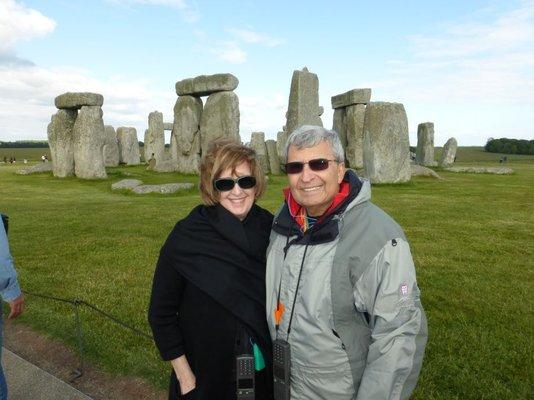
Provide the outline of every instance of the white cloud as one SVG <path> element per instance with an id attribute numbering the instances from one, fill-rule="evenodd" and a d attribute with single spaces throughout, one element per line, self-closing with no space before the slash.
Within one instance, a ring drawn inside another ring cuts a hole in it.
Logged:
<path id="1" fill-rule="evenodd" d="M 103 110 L 105 123 L 115 126 L 131 126 L 136 127 L 139 139 L 143 141 L 144 131 L 147 126 L 148 113 L 155 110 L 163 112 L 165 121 L 172 121 L 172 110 L 176 96 L 172 90 L 163 92 L 151 89 L 154 85 L 149 81 L 120 76 L 112 76 L 104 80 L 97 79 L 87 70 L 66 67 L 49 69 L 36 66 L 0 66 L 0 131 L 0 140 L 46 139 L 46 128 L 51 116 L 57 111 L 54 105 L 54 97 L 67 91 L 89 91 L 103 94 L 104 98 Z"/>
<path id="2" fill-rule="evenodd" d="M 45 16 L 38 11 L 27 7 L 13 0 L 2 0 L 0 3 L 0 53 L 6 53 L 11 50 L 17 42 L 28 40 L 46 35 L 50 33 L 55 29 L 56 25 L 55 21 Z"/>
<path id="3" fill-rule="evenodd" d="M 220 43 L 218 47 L 213 47 L 209 48 L 209 51 L 216 56 L 218 60 L 226 61 L 231 63 L 238 64 L 244 63 L 247 59 L 247 53 L 239 47 L 237 43 L 232 41 Z"/>
<path id="4" fill-rule="evenodd" d="M 285 114 L 287 106 L 287 94 L 276 93 L 272 95 L 248 96 L 244 95 L 239 97 L 240 107 L 240 134 L 243 142 L 249 142 L 251 133 L 255 131 L 261 131 L 265 133 L 266 139 L 276 139 L 276 133 L 281 130 L 285 122 Z"/>
<path id="5" fill-rule="evenodd" d="M 247 29 L 228 29 L 228 33 L 229 32 L 236 38 L 241 41 L 245 43 L 254 44 L 259 44 L 264 45 L 268 47 L 275 47 L 285 43 L 284 40 L 271 37 L 270 36 Z"/>

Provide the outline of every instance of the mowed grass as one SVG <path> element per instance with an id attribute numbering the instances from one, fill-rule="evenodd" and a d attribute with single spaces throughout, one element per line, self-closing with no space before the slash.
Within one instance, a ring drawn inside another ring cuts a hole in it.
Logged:
<path id="1" fill-rule="evenodd" d="M 8 160 L 13 157 L 17 160 L 16 165 L 20 165 L 23 164 L 23 160 L 26 159 L 30 162 L 41 161 L 41 156 L 46 154 L 50 160 L 50 148 L 0 148 L 0 161 L 4 161 L 3 160 L 5 156 Z"/>
<path id="2" fill-rule="evenodd" d="M 440 171 L 443 181 L 420 177 L 407 184 L 373 186 L 373 201 L 393 216 L 404 228 L 411 244 L 430 332 L 423 370 L 413 399 L 526 399 L 532 397 L 534 320 L 534 260 L 534 156 L 508 156 L 508 166 L 516 171 L 510 176 L 459 174 Z M 109 184 L 124 178 L 139 178 L 147 183 L 184 181 L 197 182 L 197 177 L 146 172 L 143 167 L 124 167 L 108 169 L 109 177 L 106 181 L 84 181 L 71 178 L 62 180 L 54 178 L 50 173 L 26 176 L 14 175 L 15 165 L 0 166 L 0 209 L 11 216 L 10 240 L 23 288 L 29 291 L 89 301 L 147 333 L 146 313 L 152 276 L 159 249 L 174 224 L 199 202 L 198 192 L 193 190 L 173 195 L 136 195 L 112 192 Z M 159 387 L 167 386 L 168 366 L 160 361 L 151 342 L 84 310 L 85 349 L 89 358 L 113 373 L 146 377 Z M 69 306 L 27 296 L 28 309 L 21 319 L 40 331 L 61 339 L 72 346 L 76 345 L 74 315 Z M 458 162 L 487 166 L 497 166 L 500 156 L 483 154 L 480 149 L 459 148 Z M 268 192 L 259 204 L 275 212 L 279 205 L 286 177 L 270 177 Z"/>

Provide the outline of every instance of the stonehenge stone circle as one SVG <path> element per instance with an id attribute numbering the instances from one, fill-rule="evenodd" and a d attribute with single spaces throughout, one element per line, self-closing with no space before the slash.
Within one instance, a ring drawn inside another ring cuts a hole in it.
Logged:
<path id="1" fill-rule="evenodd" d="M 163 162 L 165 158 L 165 141 L 163 119 L 163 113 L 156 111 L 149 113 L 148 120 L 148 128 L 145 133 L 144 150 L 144 156 L 146 163 L 154 157 L 156 164 Z"/>
<path id="2" fill-rule="evenodd" d="M 267 140 L 265 143 L 269 165 L 270 172 L 274 175 L 281 175 L 280 160 L 278 153 L 277 144 L 276 140 Z"/>
<path id="3" fill-rule="evenodd" d="M 115 130 L 112 125 L 105 125 L 105 141 L 103 149 L 104 158 L 105 166 L 115 167 L 119 165 L 119 147 Z"/>
<path id="4" fill-rule="evenodd" d="M 178 97 L 174 107 L 174 120 L 171 138 L 171 150 L 172 158 L 178 172 L 185 173 L 198 173 L 200 158 L 200 123 L 203 107 L 202 100 L 197 97 L 184 95 Z"/>
<path id="5" fill-rule="evenodd" d="M 53 167 L 53 175 L 62 178 L 74 175 L 75 171 L 74 166 L 73 133 L 74 125 L 78 114 L 77 110 L 59 110 L 52 117 L 47 129 L 48 139 Z"/>
<path id="6" fill-rule="evenodd" d="M 372 102 L 367 105 L 364 123 L 363 157 L 365 173 L 372 183 L 393 183 L 410 181 L 411 173 L 409 155 L 409 137 L 407 116 L 403 105 L 399 103 Z"/>
<path id="7" fill-rule="evenodd" d="M 103 104 L 103 96 L 100 94 L 85 92 L 68 92 L 55 97 L 55 104 L 56 108 L 61 109 L 79 109 L 83 106 L 97 106 L 101 107 Z"/>
<path id="8" fill-rule="evenodd" d="M 292 76 L 286 121 L 285 130 L 290 135 L 294 130 L 303 125 L 323 126 L 320 116 L 321 112 L 319 105 L 319 81 L 316 74 L 309 72 L 306 67 L 301 71 L 295 70 Z"/>
<path id="9" fill-rule="evenodd" d="M 268 174 L 270 171 L 270 167 L 265 140 L 265 136 L 264 132 L 252 132 L 251 136 L 250 147 L 255 150 L 257 157 L 259 163 L 264 174 Z"/>
<path id="10" fill-rule="evenodd" d="M 446 143 L 444 146 L 442 154 L 440 160 L 439 165 L 442 167 L 447 167 L 453 164 L 456 156 L 457 146 L 458 148 L 457 141 L 455 138 L 450 138 Z"/>
<path id="11" fill-rule="evenodd" d="M 351 168 L 359 169 L 363 168 L 363 128 L 366 106 L 370 102 L 371 94 L 371 89 L 367 88 L 361 89 L 354 89 L 344 93 L 331 97 L 331 102 L 334 109 L 333 124 L 333 130 L 337 132 L 345 151 L 346 164 Z"/>
<path id="12" fill-rule="evenodd" d="M 417 135 L 418 139 L 416 151 L 416 160 L 418 164 L 426 166 L 432 166 L 436 165 L 434 159 L 434 124 L 431 122 L 426 122 L 418 124 L 418 128 Z"/>
<path id="13" fill-rule="evenodd" d="M 118 127 L 117 130 L 117 137 L 119 145 L 120 162 L 129 165 L 140 165 L 139 145 L 137 136 L 136 129 L 132 127 Z"/>
<path id="14" fill-rule="evenodd" d="M 224 74 L 204 75 L 182 80 L 176 83 L 175 87 L 177 95 L 181 96 L 186 95 L 193 95 L 198 97 L 210 95 L 217 92 L 226 91 L 232 91 L 237 88 L 239 81 L 234 75 L 228 73 Z"/>
<path id="15" fill-rule="evenodd" d="M 75 173 L 78 178 L 87 179 L 102 179 L 107 177 L 104 161 L 103 150 L 105 139 L 105 130 L 102 118 L 103 113 L 100 106 L 82 106 L 75 121 L 73 129 L 73 145 L 75 165 Z"/>
<path id="16" fill-rule="evenodd" d="M 200 121 L 200 136 L 201 152 L 204 153 L 207 149 L 209 142 L 215 139 L 222 137 L 234 138 L 235 140 L 240 141 L 239 130 L 239 123 L 240 117 L 238 96 L 233 92 L 226 91 L 214 93 L 210 95 L 207 100 L 202 113 Z"/>

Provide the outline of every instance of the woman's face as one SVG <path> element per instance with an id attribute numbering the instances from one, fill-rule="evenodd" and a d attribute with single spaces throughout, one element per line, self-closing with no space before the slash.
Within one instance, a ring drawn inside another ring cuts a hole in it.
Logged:
<path id="1" fill-rule="evenodd" d="M 239 219 L 242 220 L 247 216 L 255 200 L 255 188 L 243 189 L 236 183 L 232 190 L 219 192 L 219 201 L 221 205 Z M 244 161 L 236 167 L 233 173 L 231 167 L 223 171 L 216 179 L 225 178 L 231 178 L 233 179 L 245 176 L 251 176 L 252 172 L 249 163 Z"/>

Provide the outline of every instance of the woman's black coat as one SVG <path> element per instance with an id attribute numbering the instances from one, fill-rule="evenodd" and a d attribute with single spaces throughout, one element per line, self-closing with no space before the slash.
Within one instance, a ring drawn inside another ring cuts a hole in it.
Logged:
<path id="1" fill-rule="evenodd" d="M 185 354 L 195 375 L 197 388 L 188 396 L 180 396 L 180 390 L 175 374 L 171 373 L 169 399 L 195 399 L 200 400 L 225 399 L 232 400 L 236 398 L 235 369 L 236 335 L 244 329 L 259 346 L 268 366 L 257 376 L 257 399 L 270 398 L 271 343 L 265 316 L 265 256 L 272 220 L 272 214 L 254 204 L 244 221 L 239 220 L 222 206 L 198 206 L 184 219 L 177 223 L 161 250 L 154 277 L 149 312 L 149 320 L 156 344 L 164 360 L 172 360 Z"/>

